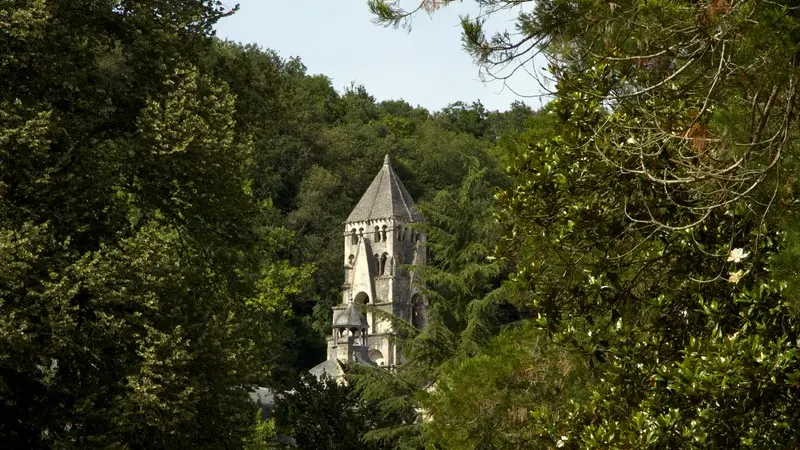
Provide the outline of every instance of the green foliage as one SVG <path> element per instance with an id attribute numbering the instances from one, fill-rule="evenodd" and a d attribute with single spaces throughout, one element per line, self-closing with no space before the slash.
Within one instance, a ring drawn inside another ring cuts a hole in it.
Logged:
<path id="1" fill-rule="evenodd" d="M 467 105 L 463 102 L 456 102 L 442 109 L 436 116 L 440 120 L 445 124 L 446 128 L 470 134 L 476 137 L 484 137 L 488 126 L 487 117 L 487 112 L 484 107 L 480 102 L 475 102 L 471 105 Z"/>
<path id="2" fill-rule="evenodd" d="M 446 365 L 436 382 L 422 397 L 426 433 L 437 449 L 485 449 L 550 448 L 550 441 L 539 441 L 538 418 L 555 421 L 567 412 L 568 400 L 577 400 L 583 394 L 589 372 L 581 360 L 570 355 L 562 348 L 550 344 L 542 331 L 529 322 L 521 326 L 506 328 L 473 357 Z"/>
<path id="3" fill-rule="evenodd" d="M 434 316 L 439 315 L 450 331 L 457 333 L 465 332 L 463 346 L 469 347 L 472 343 L 479 342 L 492 334 L 492 330 L 496 325 L 493 321 L 499 313 L 499 303 L 507 302 L 506 293 L 501 294 L 492 291 L 499 288 L 505 268 L 490 256 L 500 237 L 500 230 L 493 216 L 494 211 L 492 195 L 497 187 L 488 182 L 487 169 L 479 169 L 473 165 L 469 173 L 456 192 L 440 191 L 432 201 L 419 205 L 428 222 L 418 226 L 426 235 L 426 249 L 429 254 L 429 262 L 427 266 L 412 269 L 419 277 L 419 284 L 432 306 Z M 439 359 L 455 356 L 437 352 Z M 408 354 L 414 354 L 411 346 Z M 436 327 L 433 321 L 431 331 Z"/>
<path id="4" fill-rule="evenodd" d="M 553 417 L 535 412 L 525 443 L 564 448 L 782 448 L 797 443 L 797 407 L 796 292 L 792 266 L 796 258 L 796 155 L 798 19 L 792 4 L 714 1 L 688 2 L 506 1 L 476 1 L 482 10 L 478 17 L 462 17 L 463 45 L 488 74 L 500 77 L 529 63 L 532 54 L 543 52 L 555 85 L 552 113 L 562 121 L 554 136 L 542 136 L 536 129 L 501 140 L 497 149 L 506 153 L 512 185 L 499 193 L 499 217 L 505 232 L 496 255 L 514 263 L 513 281 L 537 316 L 533 323 L 545 330 L 552 346 L 562 346 L 580 356 L 596 382 L 572 393 L 568 412 Z M 406 27 L 418 11 L 434 11 L 452 2 L 421 1 L 404 10 L 398 2 L 376 0 L 368 3 L 379 23 Z M 487 30 L 488 17 L 500 9 L 522 6 L 512 32 Z M 449 429 L 433 415 L 434 429 L 466 447 L 482 442 L 465 427 Z M 463 378 L 453 391 L 474 392 Z"/>
<path id="5" fill-rule="evenodd" d="M 373 449 L 384 448 L 379 445 L 364 441 L 362 437 L 366 431 L 376 427 L 382 422 L 374 405 L 361 399 L 351 387 L 327 377 L 320 380 L 306 373 L 298 381 L 291 390 L 279 396 L 276 401 L 275 416 L 276 432 L 280 435 L 293 437 L 299 448 L 329 450 L 358 448 Z"/>
<path id="6" fill-rule="evenodd" d="M 275 429 L 275 423 L 274 419 L 265 420 L 261 421 L 261 412 L 259 411 L 256 416 L 252 434 L 244 444 L 243 450 L 275 450 L 281 447 L 277 442 L 277 437 Z"/>
<path id="7" fill-rule="evenodd" d="M 416 198 L 429 201 L 432 226 L 431 256 L 437 269 L 425 274 L 438 304 L 429 329 L 409 346 L 409 353 L 428 354 L 387 392 L 398 394 L 378 406 L 327 385 L 311 389 L 355 405 L 360 426 L 341 428 L 358 443 L 367 429 L 377 435 L 405 421 L 406 437 L 419 435 L 413 422 L 420 388 L 433 379 L 423 371 L 449 360 L 473 354 L 519 312 L 498 288 L 510 265 L 487 259 L 500 234 L 492 220 L 491 193 L 505 181 L 492 146 L 501 134 L 518 131 L 534 113 L 521 103 L 508 114 L 485 110 L 481 104 L 458 102 L 434 114 L 400 100 L 378 102 L 360 85 L 338 93 L 324 75 L 308 75 L 299 59 L 284 60 L 272 51 L 213 39 L 214 23 L 232 12 L 214 0 L 162 0 L 76 3 L 63 0 L 0 1 L 0 438 L 9 448 L 105 448 L 270 448 L 270 423 L 254 426 L 247 393 L 255 384 L 288 389 L 298 374 L 321 360 L 332 306 L 341 299 L 341 223 L 368 185 L 387 153 Z M 380 445 L 406 442 L 387 435 Z"/>
<path id="8" fill-rule="evenodd" d="M 531 290 L 532 305 L 540 316 L 536 322 L 550 333 L 555 344 L 566 344 L 584 355 L 600 382 L 590 388 L 588 399 L 574 400 L 571 413 L 556 420 L 544 416 L 536 427 L 550 444 L 570 448 L 663 448 L 705 446 L 728 448 L 742 446 L 771 447 L 797 439 L 783 424 L 793 423 L 794 389 L 777 381 L 791 376 L 795 359 L 792 347 L 774 348 L 772 342 L 792 341 L 793 315 L 770 262 L 784 244 L 774 227 L 763 223 L 764 216 L 740 205 L 722 213 L 710 212 L 698 226 L 673 231 L 660 227 L 654 229 L 630 220 L 642 210 L 674 220 L 692 216 L 675 206 L 647 207 L 663 200 L 658 190 L 643 190 L 640 177 L 620 176 L 617 164 L 582 146 L 582 128 L 607 120 L 591 103 L 562 100 L 556 106 L 568 106 L 569 125 L 559 139 L 530 145 L 511 168 L 514 188 L 502 192 L 503 222 L 510 226 L 502 249 L 518 249 L 516 280 Z M 785 357 L 769 371 L 759 370 L 761 357 L 779 352 Z M 743 248 L 741 261 L 734 258 L 734 248 Z M 777 383 L 777 392 L 766 393 Z M 761 405 L 778 415 L 765 413 Z"/>
<path id="9" fill-rule="evenodd" d="M 287 313 L 290 298 L 307 289 L 311 267 L 284 263 L 276 257 L 291 241 L 274 223 L 272 206 L 253 197 L 251 140 L 235 123 L 237 105 L 228 85 L 203 70 L 201 62 L 211 47 L 211 26 L 228 12 L 213 1 L 165 1 L 115 3 L 91 2 L 76 9 L 70 1 L 0 2 L 3 92 L 0 96 L 0 403 L 0 440 L 14 448 L 231 448 L 240 446 L 251 429 L 253 409 L 246 392 L 269 377 L 286 331 L 279 320 Z"/>

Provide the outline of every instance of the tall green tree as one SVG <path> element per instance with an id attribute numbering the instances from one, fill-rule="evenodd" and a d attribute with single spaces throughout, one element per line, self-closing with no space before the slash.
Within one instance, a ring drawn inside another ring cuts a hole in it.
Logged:
<path id="1" fill-rule="evenodd" d="M 551 345 L 543 331 L 529 321 L 508 326 L 470 357 L 449 361 L 438 374 L 436 383 L 419 397 L 422 407 L 423 433 L 436 449 L 552 449 L 552 443 L 540 435 L 541 421 L 556 421 L 570 411 L 569 401 L 580 401 L 590 376 L 584 361 L 560 347 Z"/>
<path id="2" fill-rule="evenodd" d="M 246 392 L 269 375 L 281 337 L 279 318 L 287 308 L 287 298 L 304 289 L 309 271 L 272 258 L 285 241 L 270 221 L 271 206 L 253 199 L 249 140 L 237 131 L 235 101 L 228 86 L 198 68 L 212 41 L 212 25 L 230 12 L 214 1 L 103 1 L 80 4 L 56 0 L 0 1 L 0 74 L 3 90 L 0 96 L 0 399 L 0 441 L 13 448 L 232 448 L 242 445 L 254 417 Z"/>
<path id="3" fill-rule="evenodd" d="M 409 266 L 418 287 L 428 300 L 428 322 L 422 331 L 401 320 L 394 319 L 405 361 L 391 374 L 380 369 L 356 368 L 349 378 L 364 399 L 376 402 L 383 417 L 395 419 L 382 427 L 368 432 L 367 439 L 391 443 L 393 448 L 408 449 L 446 446 L 452 439 L 443 437 L 426 422 L 426 417 L 454 424 L 462 422 L 446 404 L 465 392 L 450 382 L 464 361 L 476 355 L 504 326 L 517 321 L 525 314 L 519 307 L 514 292 L 501 284 L 508 269 L 507 263 L 490 258 L 502 231 L 494 219 L 493 194 L 496 189 L 488 168 L 479 168 L 477 159 L 472 159 L 469 163 L 469 172 L 457 189 L 440 191 L 430 200 L 417 204 L 426 218 L 426 223 L 412 225 L 426 235 L 425 248 L 429 258 L 426 266 Z"/>

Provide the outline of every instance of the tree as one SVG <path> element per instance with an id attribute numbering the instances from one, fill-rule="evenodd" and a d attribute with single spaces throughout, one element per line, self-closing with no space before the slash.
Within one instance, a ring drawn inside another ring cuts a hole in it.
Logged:
<path id="1" fill-rule="evenodd" d="M 487 126 L 487 118 L 488 114 L 483 105 L 478 101 L 468 105 L 463 102 L 456 102 L 447 106 L 437 113 L 437 117 L 444 123 L 447 129 L 451 129 L 471 134 L 477 138 L 485 137 Z"/>
<path id="2" fill-rule="evenodd" d="M 549 145 L 533 146 L 514 169 L 514 189 L 501 194 L 506 215 L 504 221 L 513 227 L 507 236 L 507 248 L 517 248 L 519 268 L 515 277 L 531 290 L 532 303 L 540 315 L 539 324 L 551 334 L 555 343 L 566 344 L 585 355 L 596 377 L 605 381 L 593 387 L 591 400 L 582 403 L 571 417 L 550 429 L 551 445 L 563 445 L 586 446 L 611 447 L 610 436 L 615 435 L 622 446 L 684 446 L 696 438 L 728 447 L 752 432 L 743 426 L 730 435 L 710 432 L 717 427 L 695 416 L 696 401 L 722 404 L 722 397 L 736 397 L 740 405 L 747 404 L 748 393 L 719 390 L 720 385 L 706 384 L 706 389 L 685 398 L 681 392 L 682 380 L 698 383 L 706 376 L 728 378 L 753 362 L 742 354 L 722 357 L 737 364 L 701 368 L 691 375 L 680 368 L 690 359 L 706 360 L 719 352 L 725 337 L 735 336 L 758 348 L 766 333 L 788 334 L 783 327 L 757 330 L 749 320 L 792 320 L 786 301 L 774 291 L 777 282 L 764 271 L 776 249 L 774 236 L 760 239 L 762 249 L 749 248 L 747 259 L 738 258 L 728 250 L 734 235 L 734 246 L 764 231 L 752 228 L 746 236 L 737 236 L 738 224 L 717 216 L 700 228 L 679 232 L 642 230 L 629 221 L 621 205 L 638 187 L 638 180 L 615 176 L 614 166 L 588 157 L 583 151 L 556 141 Z M 735 421 L 732 411 L 710 410 L 705 420 Z M 779 410 L 792 402 L 792 395 L 774 397 L 770 407 Z M 652 433 L 645 433 L 633 424 L 643 424 L 644 417 L 653 418 Z M 739 410 L 740 417 L 760 417 L 756 408 Z M 756 307 L 746 301 L 755 289 L 762 290 Z M 764 308 L 772 312 L 757 319 L 749 317 Z M 747 271 L 754 281 L 736 279 Z M 737 217 L 746 224 L 747 216 L 740 211 Z M 699 342 L 705 342 L 702 352 L 695 349 Z M 733 275 L 713 281 L 720 273 Z M 588 426 L 593 413 L 596 426 Z"/>
<path id="3" fill-rule="evenodd" d="M 274 419 L 265 420 L 261 420 L 261 412 L 257 412 L 256 424 L 251 435 L 244 445 L 244 450 L 276 450 L 281 448 L 281 443 L 278 442 L 278 436 L 276 436 Z"/>
<path id="4" fill-rule="evenodd" d="M 210 43 L 213 22 L 229 13 L 215 2 L 193 1 L 90 2 L 77 9 L 72 1 L 9 1 L 0 5 L 3 90 L 0 99 L 0 318 L 0 439 L 8 446 L 22 448 L 215 448 L 240 446 L 251 428 L 253 414 L 246 392 L 268 376 L 281 335 L 280 322 L 288 297 L 304 288 L 308 267 L 293 267 L 272 257 L 286 241 L 265 239 L 280 232 L 265 221 L 272 212 L 270 204 L 254 201 L 251 186 L 251 148 L 235 128 L 235 101 L 227 85 L 197 68 Z"/>
<path id="5" fill-rule="evenodd" d="M 427 266 L 409 266 L 420 289 L 428 300 L 428 322 L 422 331 L 408 323 L 390 316 L 399 332 L 398 346 L 402 351 L 405 361 L 392 372 L 364 367 L 355 367 L 349 378 L 363 399 L 375 403 L 383 417 L 390 419 L 388 423 L 365 434 L 367 440 L 391 443 L 393 449 L 412 449 L 454 444 L 452 435 L 445 436 L 425 422 L 425 416 L 456 425 L 460 420 L 447 405 L 467 387 L 450 384 L 459 366 L 477 354 L 505 326 L 518 321 L 525 314 L 514 292 L 501 283 L 508 266 L 490 258 L 501 231 L 493 217 L 494 212 L 492 194 L 496 188 L 491 182 L 490 168 L 479 168 L 477 159 L 468 160 L 469 172 L 457 189 L 440 191 L 429 201 L 420 203 L 419 208 L 426 218 L 426 223 L 410 225 L 426 235 L 425 246 L 428 257 Z"/>
<path id="6" fill-rule="evenodd" d="M 798 41 L 793 34 L 799 23 L 788 4 L 754 7 L 726 3 L 681 3 L 648 7 L 642 15 L 637 2 L 614 4 L 611 8 L 591 1 L 574 5 L 567 1 L 539 2 L 526 11 L 527 1 L 492 0 L 479 3 L 483 11 L 478 18 L 462 17 L 464 46 L 486 71 L 503 70 L 529 65 L 536 54 L 544 53 L 557 88 L 552 94 L 565 99 L 573 97 L 611 111 L 609 119 L 586 124 L 582 143 L 615 163 L 622 172 L 644 177 L 643 188 L 666 190 L 666 196 L 655 197 L 650 201 L 665 202 L 684 211 L 682 223 L 646 214 L 632 219 L 658 226 L 687 226 L 704 218 L 709 211 L 722 209 L 738 200 L 763 202 L 759 191 L 770 191 L 777 170 L 776 165 L 789 141 L 795 100 L 793 70 Z M 380 24 L 399 26 L 409 25 L 416 12 L 444 7 L 452 1 L 423 1 L 407 11 L 396 2 L 373 0 L 368 3 Z M 500 31 L 488 37 L 484 18 L 503 8 L 519 8 L 516 34 Z M 683 198 L 681 190 L 691 189 L 691 198 Z M 759 55 L 772 55 L 768 64 Z"/>
<path id="7" fill-rule="evenodd" d="M 424 432 L 435 448 L 446 449 L 485 449 L 552 448 L 551 441 L 540 439 L 539 420 L 554 421 L 569 411 L 568 401 L 579 401 L 586 391 L 589 373 L 584 361 L 571 355 L 562 348 L 550 344 L 543 332 L 530 322 L 522 322 L 505 328 L 474 356 L 450 362 L 443 367 L 434 386 L 422 396 L 421 401 L 426 419 Z"/>
<path id="8" fill-rule="evenodd" d="M 529 2 L 486 1 L 480 18 L 462 18 L 465 47 L 490 74 L 503 78 L 501 71 L 528 65 L 541 49 L 555 83 L 553 108 L 564 124 L 557 136 L 543 141 L 530 135 L 504 144 L 515 157 L 508 166 L 513 184 L 499 195 L 501 216 L 507 232 L 497 255 L 513 254 L 518 266 L 513 278 L 528 291 L 539 324 L 557 345 L 566 345 L 583 355 L 599 383 L 589 387 L 591 395 L 555 421 L 541 420 L 539 429 L 552 446 L 568 448 L 678 448 L 787 447 L 797 442 L 797 403 L 794 292 L 787 292 L 786 264 L 796 252 L 794 232 L 796 163 L 795 156 L 797 21 L 793 5 L 721 2 L 617 3 L 553 1 Z M 422 2 L 404 12 L 396 2 L 370 1 L 378 19 L 390 25 L 406 25 L 416 11 L 442 7 L 451 2 Z M 501 32 L 487 37 L 484 18 L 503 7 L 521 7 L 514 33 Z"/>
<path id="9" fill-rule="evenodd" d="M 276 432 L 280 435 L 292 437 L 301 449 L 311 448 L 325 450 L 360 448 L 371 449 L 383 448 L 378 445 L 364 441 L 362 437 L 365 431 L 375 427 L 380 423 L 380 418 L 373 404 L 361 400 L 351 387 L 344 383 L 340 383 L 328 377 L 319 380 L 306 373 L 298 381 L 292 390 L 283 394 L 277 398 L 275 412 Z"/>

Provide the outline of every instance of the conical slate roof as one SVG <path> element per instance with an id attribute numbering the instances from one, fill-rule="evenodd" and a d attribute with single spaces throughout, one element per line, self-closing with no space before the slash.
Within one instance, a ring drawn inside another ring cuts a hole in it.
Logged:
<path id="1" fill-rule="evenodd" d="M 364 329 L 368 328 L 368 323 L 366 318 L 358 311 L 353 302 L 350 302 L 345 310 L 341 311 L 335 318 L 333 328 L 343 328 L 352 329 L 350 328 Z"/>
<path id="2" fill-rule="evenodd" d="M 366 221 L 376 219 L 385 219 L 395 217 L 411 222 L 424 222 L 424 217 L 416 208 L 413 200 L 408 192 L 391 166 L 389 155 L 387 154 L 381 169 L 345 222 Z"/>

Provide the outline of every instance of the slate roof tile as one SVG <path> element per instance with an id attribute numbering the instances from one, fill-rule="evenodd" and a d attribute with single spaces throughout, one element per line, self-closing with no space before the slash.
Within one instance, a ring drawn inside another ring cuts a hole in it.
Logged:
<path id="1" fill-rule="evenodd" d="M 347 219 L 346 223 L 378 219 L 399 218 L 409 222 L 424 222 L 424 216 L 418 211 L 412 198 L 391 166 L 389 155 L 387 153 L 382 167 Z"/>

